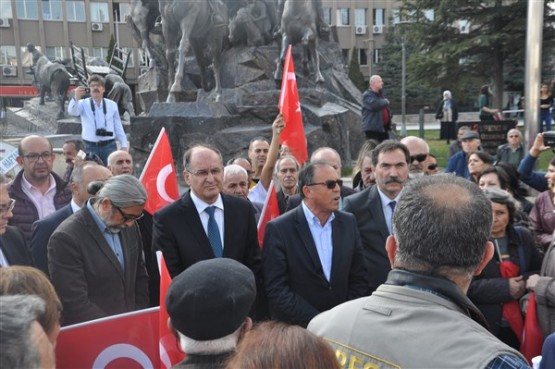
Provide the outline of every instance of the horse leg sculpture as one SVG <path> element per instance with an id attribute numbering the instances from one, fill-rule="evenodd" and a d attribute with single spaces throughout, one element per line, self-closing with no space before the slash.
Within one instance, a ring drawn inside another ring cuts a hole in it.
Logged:
<path id="1" fill-rule="evenodd" d="M 276 70 L 274 74 L 274 80 L 279 81 L 281 81 L 282 77 L 283 67 L 285 55 L 287 51 L 287 49 L 290 43 L 288 38 L 286 34 L 284 32 L 282 39 L 282 44 L 280 56 L 277 63 Z"/>
<path id="2" fill-rule="evenodd" d="M 318 39 L 319 38 L 315 37 L 309 42 L 309 49 L 314 68 L 314 72 L 316 76 L 316 83 L 321 83 L 325 82 L 325 80 L 321 73 L 320 69 L 320 65 L 318 49 Z"/>
<path id="3" fill-rule="evenodd" d="M 177 46 L 179 38 L 179 34 L 175 34 L 174 32 L 169 32 L 171 28 L 168 24 L 163 22 L 163 26 L 166 43 L 166 57 L 168 64 L 168 84 L 169 82 L 168 91 L 167 102 L 175 102 L 175 96 L 171 92 L 173 82 L 174 83 L 176 68 L 176 58 Z"/>

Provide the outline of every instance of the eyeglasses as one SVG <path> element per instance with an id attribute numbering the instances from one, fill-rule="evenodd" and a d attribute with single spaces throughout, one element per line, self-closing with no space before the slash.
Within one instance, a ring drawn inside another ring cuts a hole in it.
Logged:
<path id="1" fill-rule="evenodd" d="M 428 166 L 428 170 L 433 170 L 437 169 L 438 165 L 436 164 L 432 164 Z"/>
<path id="2" fill-rule="evenodd" d="M 418 162 L 422 162 L 427 159 L 428 154 L 417 154 L 419 155 L 411 156 L 410 157 L 411 162 L 414 162 L 416 159 Z"/>
<path id="3" fill-rule="evenodd" d="M 10 211 L 12 211 L 15 205 L 16 200 L 14 199 L 10 199 L 7 205 L 1 206 L 0 207 L 0 213 L 4 213 Z"/>
<path id="4" fill-rule="evenodd" d="M 29 153 L 25 155 L 22 156 L 27 159 L 31 162 L 37 161 L 40 157 L 41 158 L 45 161 L 50 161 L 52 158 L 52 153 L 48 151 L 44 151 L 46 152 L 38 153 Z"/>
<path id="5" fill-rule="evenodd" d="M 306 186 L 324 185 L 329 189 L 334 189 L 338 184 L 340 188 L 343 184 L 343 180 L 339 179 L 336 180 L 327 180 L 324 182 L 315 183 L 307 184 Z"/>
<path id="6" fill-rule="evenodd" d="M 223 169 L 221 168 L 212 168 L 208 170 L 204 169 L 201 169 L 193 172 L 188 170 L 186 171 L 193 175 L 197 177 L 202 177 L 200 178 L 206 177 L 210 174 L 212 174 L 214 176 L 220 175 L 223 171 Z"/>
<path id="7" fill-rule="evenodd" d="M 112 205 L 115 209 L 119 210 L 118 211 L 121 215 L 124 221 L 125 222 L 134 221 L 138 220 L 144 216 L 144 215 L 143 211 L 141 214 L 137 215 L 131 215 L 123 212 L 120 207 L 117 206 L 112 203 Z"/>
<path id="8" fill-rule="evenodd" d="M 509 138 L 518 138 L 521 136 L 517 135 L 510 135 Z"/>

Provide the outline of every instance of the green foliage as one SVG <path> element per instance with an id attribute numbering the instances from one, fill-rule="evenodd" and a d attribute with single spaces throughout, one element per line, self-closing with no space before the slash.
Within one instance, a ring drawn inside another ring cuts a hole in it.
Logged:
<path id="1" fill-rule="evenodd" d="M 356 87 L 361 91 L 365 91 L 367 87 L 367 83 L 365 80 L 360 68 L 359 59 L 358 49 L 355 47 L 353 47 L 351 56 L 351 60 L 349 66 L 349 70 L 348 75 L 351 80 Z"/>
<path id="2" fill-rule="evenodd" d="M 487 83 L 493 87 L 494 95 L 494 106 L 501 107 L 503 90 L 523 90 L 526 43 L 526 18 L 528 2 L 523 0 L 508 1 L 496 0 L 404 0 L 401 9 L 402 14 L 408 15 L 411 22 L 397 27 L 403 28 L 409 43 L 417 51 L 410 54 L 407 64 L 413 78 L 423 85 L 443 89 L 450 89 L 458 102 L 476 100 L 481 85 Z M 549 7 L 555 0 L 546 0 L 544 11 L 543 51 L 544 63 L 544 80 L 551 77 L 546 75 L 549 71 L 553 72 L 553 56 L 555 45 L 554 12 Z M 460 32 L 459 23 L 462 19 L 470 22 L 469 33 Z M 434 19 L 427 19 L 423 16 L 428 9 L 434 9 Z M 470 86 L 474 86 L 474 95 L 467 95 Z"/>

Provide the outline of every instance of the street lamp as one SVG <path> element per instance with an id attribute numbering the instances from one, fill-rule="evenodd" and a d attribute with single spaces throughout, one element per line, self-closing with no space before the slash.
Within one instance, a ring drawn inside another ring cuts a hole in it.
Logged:
<path id="1" fill-rule="evenodd" d="M 406 37 L 405 33 L 401 31 L 401 27 L 398 31 L 400 34 L 401 39 L 402 57 L 402 68 L 401 75 L 402 79 L 401 94 L 402 124 L 401 131 L 401 136 L 407 136 L 406 121 Z M 413 23 L 408 21 L 401 21 L 397 23 L 396 22 L 396 26 L 409 23 Z"/>

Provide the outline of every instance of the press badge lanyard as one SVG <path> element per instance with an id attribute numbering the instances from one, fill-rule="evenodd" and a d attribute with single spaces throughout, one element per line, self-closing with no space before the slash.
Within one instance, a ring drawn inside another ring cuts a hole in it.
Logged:
<path id="1" fill-rule="evenodd" d="M 92 98 L 90 98 L 90 103 L 91 109 L 93 113 L 94 118 L 95 132 L 97 129 L 96 112 L 95 105 Z M 105 125 L 104 129 L 106 130 L 108 128 L 107 125 L 107 109 L 104 97 L 102 100 L 102 104 L 105 121 Z"/>

